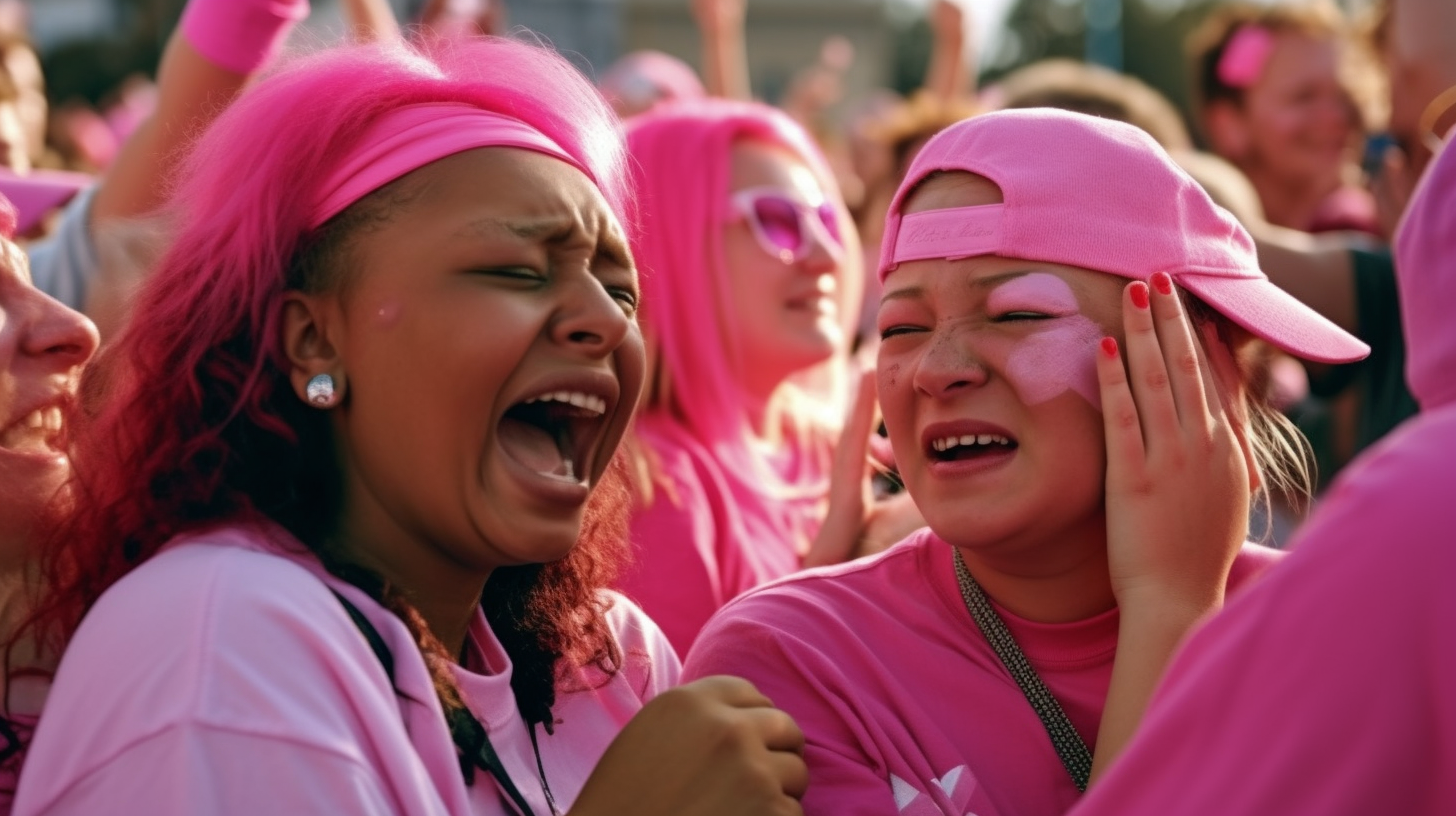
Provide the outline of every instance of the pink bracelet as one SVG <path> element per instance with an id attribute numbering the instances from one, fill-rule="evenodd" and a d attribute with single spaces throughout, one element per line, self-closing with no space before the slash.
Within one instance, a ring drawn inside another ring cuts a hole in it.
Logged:
<path id="1" fill-rule="evenodd" d="M 308 0 L 189 0 L 178 26 L 186 41 L 201 55 L 220 67 L 238 74 L 251 74 L 265 65 L 278 53 L 292 27 L 307 16 L 310 10 Z"/>

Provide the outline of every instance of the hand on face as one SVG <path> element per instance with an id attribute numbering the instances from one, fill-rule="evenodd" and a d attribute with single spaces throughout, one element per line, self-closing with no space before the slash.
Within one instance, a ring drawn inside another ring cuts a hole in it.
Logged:
<path id="1" fill-rule="evenodd" d="M 627 813 L 643 816 L 749 816 L 802 813 L 798 803 L 808 784 L 808 771 L 803 759 L 804 734 L 787 714 L 777 709 L 748 682 L 735 677 L 707 677 L 664 693 L 647 704 L 611 743 L 571 809 L 572 816 L 610 816 Z"/>
<path id="2" fill-rule="evenodd" d="M 1109 564 L 1114 593 L 1122 609 L 1166 609 L 1169 603 L 1185 610 L 1216 608 L 1221 602 L 1228 571 L 1247 531 L 1252 465 L 1236 428 L 1235 408 L 1227 407 L 1218 382 L 1233 377 L 1230 352 L 1218 342 L 1208 355 L 1194 338 L 1188 319 L 1167 274 L 1157 273 L 1152 288 L 1140 281 L 1127 285 L 1123 300 L 1127 365 L 1125 370 L 1115 340 L 1104 340 L 1097 361 L 1107 445 L 1106 502 Z M 1218 377 L 1209 356 L 1217 358 Z"/>

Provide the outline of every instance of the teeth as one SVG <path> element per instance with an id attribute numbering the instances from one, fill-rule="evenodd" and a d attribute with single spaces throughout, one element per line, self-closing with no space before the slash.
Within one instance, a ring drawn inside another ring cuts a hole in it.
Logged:
<path id="1" fill-rule="evenodd" d="M 49 448 L 62 428 L 62 413 L 60 408 L 52 406 L 32 412 L 10 426 L 0 437 L 0 447 L 13 450 L 41 451 Z"/>
<path id="2" fill-rule="evenodd" d="M 1010 439 L 1001 435 L 987 434 L 974 435 L 954 436 L 937 439 L 932 441 L 932 448 L 938 452 L 943 452 L 956 447 L 969 447 L 975 445 L 988 446 L 994 444 L 1005 446 L 1010 446 Z"/>
<path id="3" fill-rule="evenodd" d="M 599 415 L 604 413 L 606 409 L 605 399 L 599 396 L 575 391 L 559 391 L 543 394 L 526 400 L 525 403 L 546 402 L 558 402 L 568 404 L 585 409 Z"/>

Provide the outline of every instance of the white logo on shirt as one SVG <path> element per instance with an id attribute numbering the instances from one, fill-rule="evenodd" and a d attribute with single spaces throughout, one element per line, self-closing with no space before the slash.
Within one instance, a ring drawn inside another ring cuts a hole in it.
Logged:
<path id="1" fill-rule="evenodd" d="M 937 804 L 931 796 L 920 791 L 911 783 L 891 773 L 890 780 L 893 796 L 899 813 L 905 816 L 948 816 Z M 967 766 L 961 764 L 932 781 L 943 793 L 955 808 L 951 815 L 975 816 L 975 814 L 962 810 L 968 805 L 974 785 L 973 777 L 969 774 Z"/>

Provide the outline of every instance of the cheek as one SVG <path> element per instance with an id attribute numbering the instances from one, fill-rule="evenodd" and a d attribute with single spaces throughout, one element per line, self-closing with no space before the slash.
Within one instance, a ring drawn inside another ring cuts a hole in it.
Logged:
<path id="1" fill-rule="evenodd" d="M 1094 357 L 1095 348 L 1105 333 L 1100 325 L 1081 315 L 1058 319 L 1057 326 L 1024 339 L 1007 349 L 1004 364 L 1007 377 L 1023 402 L 1029 405 L 1039 404 L 1069 391 L 1079 395 L 1100 411 L 1100 396 Z"/>

